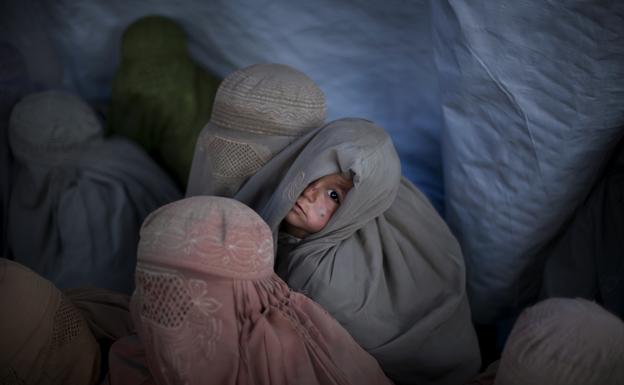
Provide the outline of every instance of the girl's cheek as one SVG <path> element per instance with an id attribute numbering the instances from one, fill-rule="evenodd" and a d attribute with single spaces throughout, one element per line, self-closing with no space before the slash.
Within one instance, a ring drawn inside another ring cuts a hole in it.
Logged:
<path id="1" fill-rule="evenodd" d="M 329 203 L 325 202 L 325 204 L 319 206 L 317 210 L 317 215 L 320 217 L 318 218 L 324 219 L 328 216 L 329 212 L 327 205 Z"/>
<path id="2" fill-rule="evenodd" d="M 325 201 L 326 199 L 327 198 L 323 197 L 324 200 L 317 206 L 317 208 L 316 212 L 319 218 L 323 218 L 325 217 L 327 212 L 326 209 L 327 202 Z"/>

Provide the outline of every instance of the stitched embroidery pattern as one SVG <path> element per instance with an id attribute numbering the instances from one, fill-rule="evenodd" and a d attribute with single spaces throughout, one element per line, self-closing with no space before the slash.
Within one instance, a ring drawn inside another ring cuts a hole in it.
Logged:
<path id="1" fill-rule="evenodd" d="M 159 364 L 163 375 L 172 383 L 177 383 L 175 378 L 168 378 L 172 375 L 184 377 L 197 361 L 210 362 L 216 351 L 216 347 L 222 336 L 223 321 L 218 315 L 223 305 L 208 292 L 206 282 L 198 279 L 187 279 L 180 273 L 163 269 L 153 269 L 139 264 L 136 271 L 137 287 L 135 295 L 143 328 L 144 338 L 151 344 L 161 341 L 158 345 L 168 347 L 157 352 L 156 360 L 167 362 L 168 366 Z M 166 370 L 167 367 L 175 369 L 171 371 Z"/>
<path id="2" fill-rule="evenodd" d="M 162 259 L 175 258 L 181 265 L 190 264 L 199 269 L 204 269 L 234 277 L 241 277 L 263 271 L 272 271 L 272 240 L 264 234 L 259 234 L 260 229 L 255 221 L 249 221 L 248 213 L 240 208 L 229 210 L 227 216 L 220 213 L 216 214 L 211 211 L 219 208 L 209 206 L 195 207 L 189 202 L 179 202 L 179 216 L 158 215 L 149 224 L 149 230 L 143 229 L 140 242 L 141 259 L 150 258 Z M 222 228 L 227 227 L 229 223 L 236 223 L 237 231 L 230 231 L 223 235 Z M 210 221 L 204 221 L 208 217 L 214 218 Z"/>

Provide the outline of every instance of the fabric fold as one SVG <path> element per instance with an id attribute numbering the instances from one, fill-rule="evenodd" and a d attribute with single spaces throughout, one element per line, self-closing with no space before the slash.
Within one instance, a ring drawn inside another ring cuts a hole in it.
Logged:
<path id="1" fill-rule="evenodd" d="M 322 306 L 346 328 L 358 343 L 376 358 L 389 377 L 398 383 L 456 384 L 467 380 L 477 372 L 480 364 L 480 355 L 465 292 L 465 271 L 462 253 L 458 243 L 442 219 L 421 192 L 401 175 L 399 160 L 391 139 L 383 129 L 366 120 L 348 118 L 332 122 L 299 138 L 275 156 L 245 183 L 233 197 L 257 211 L 269 223 L 277 248 L 276 272 L 295 290 L 304 293 Z M 297 245 L 279 243 L 280 224 L 306 186 L 320 177 L 335 173 L 349 173 L 353 180 L 353 187 L 324 229 L 303 239 Z"/>
<path id="2" fill-rule="evenodd" d="M 4 258 L 0 258 L 0 305 L 5 309 L 11 309 L 0 317 L 0 340 L 2 344 L 0 351 L 0 383 L 9 384 L 93 385 L 99 380 L 100 364 L 100 349 L 86 321 L 78 309 L 49 281 L 22 265 Z"/>
<path id="3" fill-rule="evenodd" d="M 15 176 L 9 204 L 8 235 L 9 256 L 36 271 L 62 289 L 75 287 L 94 286 L 128 293 L 132 292 L 139 228 L 144 218 L 157 207 L 180 198 L 180 193 L 170 178 L 137 146 L 125 139 L 117 137 L 104 137 L 101 123 L 92 108 L 74 94 L 58 91 L 47 91 L 29 95 L 20 101 L 12 111 L 10 126 L 10 145 L 16 160 L 13 170 Z"/>
<path id="4" fill-rule="evenodd" d="M 199 133 L 210 117 L 213 102 L 220 79 L 196 64 L 187 51 L 186 44 L 187 38 L 184 29 L 173 20 L 162 16 L 146 16 L 132 23 L 124 32 L 121 43 L 121 62 L 113 78 L 111 102 L 108 120 L 108 128 L 113 133 L 127 137 L 136 142 L 170 174 L 181 188 L 185 188 L 190 170 L 194 148 Z"/>
<path id="5" fill-rule="evenodd" d="M 136 277 L 136 290 L 131 299 L 131 313 L 137 328 L 138 337 L 129 336 L 117 341 L 111 350 L 109 384 L 202 384 L 206 383 L 231 384 L 391 384 L 375 360 L 358 345 L 344 328 L 317 304 L 303 295 L 294 292 L 273 272 L 274 254 L 271 232 L 266 224 L 252 209 L 230 198 L 198 196 L 171 203 L 157 210 L 147 218 L 142 228 Z"/>

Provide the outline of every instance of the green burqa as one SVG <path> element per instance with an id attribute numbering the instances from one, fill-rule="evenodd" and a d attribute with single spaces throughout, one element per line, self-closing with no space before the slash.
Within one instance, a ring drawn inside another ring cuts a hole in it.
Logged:
<path id="1" fill-rule="evenodd" d="M 143 146 L 176 180 L 181 187 L 185 187 L 191 165 L 196 139 L 202 127 L 209 119 L 213 101 L 220 80 L 196 65 L 187 52 L 186 43 L 186 36 L 182 28 L 170 19 L 158 16 L 149 16 L 132 23 L 122 36 L 121 63 L 114 78 L 110 111 L 108 124 L 111 132 L 128 137 Z"/>

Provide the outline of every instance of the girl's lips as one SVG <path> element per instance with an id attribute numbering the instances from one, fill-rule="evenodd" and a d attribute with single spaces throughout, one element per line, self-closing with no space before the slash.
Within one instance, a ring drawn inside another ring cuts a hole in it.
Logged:
<path id="1" fill-rule="evenodd" d="M 296 211 L 297 211 L 301 214 L 305 216 L 305 213 L 303 209 L 299 204 L 300 203 L 296 202 L 295 203 L 294 207 Z"/>

